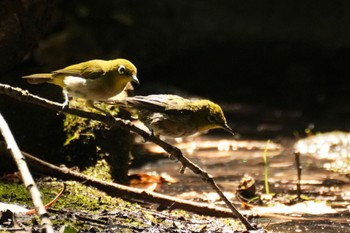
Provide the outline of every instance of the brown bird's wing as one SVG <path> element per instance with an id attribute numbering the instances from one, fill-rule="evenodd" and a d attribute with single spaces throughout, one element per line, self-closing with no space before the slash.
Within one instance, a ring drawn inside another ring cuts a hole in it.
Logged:
<path id="1" fill-rule="evenodd" d="M 151 111 L 156 112 L 171 114 L 180 114 L 178 113 L 184 114 L 189 113 L 191 112 L 189 108 L 188 108 L 190 101 L 179 96 L 173 95 L 150 95 L 148 96 L 140 96 L 128 97 L 127 99 L 127 103 L 132 107 L 139 109 L 146 109 Z"/>
<path id="2" fill-rule="evenodd" d="M 102 66 L 105 61 L 101 60 L 92 60 L 90 61 L 84 62 L 66 67 L 62 69 L 54 71 L 52 73 L 54 77 L 63 75 L 66 76 L 75 76 L 82 77 L 86 79 L 97 79 L 101 77 L 105 72 L 103 69 L 103 66 Z"/>

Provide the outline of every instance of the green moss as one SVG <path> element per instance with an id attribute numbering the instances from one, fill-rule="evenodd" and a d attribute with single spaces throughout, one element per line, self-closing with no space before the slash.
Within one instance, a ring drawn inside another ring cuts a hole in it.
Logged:
<path id="1" fill-rule="evenodd" d="M 64 144 L 66 146 L 72 142 L 76 140 L 82 140 L 86 142 L 86 143 L 90 140 L 95 139 L 94 133 L 94 129 L 104 127 L 106 126 L 103 123 L 93 120 L 83 118 L 70 114 L 66 114 L 64 121 L 64 130 L 67 134 L 67 138 Z M 86 106 L 85 102 L 81 100 L 74 100 L 74 99 L 69 102 L 70 106 L 76 108 L 91 112 L 102 113 L 93 108 Z M 117 108 L 103 104 L 99 104 L 98 107 L 103 110 L 113 115 L 117 115 L 119 111 Z"/>
<path id="2" fill-rule="evenodd" d="M 75 115 L 66 114 L 64 121 L 64 130 L 67 134 L 67 138 L 64 144 L 64 146 L 66 146 L 76 140 L 81 140 L 87 143 L 91 140 L 95 138 L 94 136 L 93 129 L 98 126 L 102 124 L 98 122 L 93 120 L 83 118 L 75 116 Z"/>
<path id="3" fill-rule="evenodd" d="M 0 182 L 0 198 L 1 202 L 15 204 L 30 206 L 32 202 L 32 200 L 27 189 L 25 188 L 23 184 L 13 183 L 8 183 Z"/>
<path id="4" fill-rule="evenodd" d="M 99 159 L 94 166 L 91 166 L 86 169 L 83 173 L 91 177 L 105 181 L 112 181 L 111 173 L 111 169 L 109 165 L 106 161 L 105 159 Z"/>
<path id="5" fill-rule="evenodd" d="M 61 197 L 52 207 L 52 209 L 74 209 L 94 212 L 95 210 L 102 211 L 100 210 L 112 211 L 125 203 L 122 199 L 110 197 L 103 192 L 99 191 L 95 188 L 87 187 L 77 182 L 67 181 L 66 183 L 66 189 Z M 8 203 L 14 203 L 31 207 L 33 206 L 30 194 L 23 184 L 13 183 L 8 183 L 0 182 L 0 201 Z M 52 200 L 63 187 L 62 182 L 58 181 L 38 181 L 37 184 L 42 196 L 44 204 Z M 132 204 L 126 204 L 129 206 Z"/>
<path id="6" fill-rule="evenodd" d="M 65 152 L 65 164 L 68 166 L 78 166 L 83 171 L 87 169 L 86 173 L 100 179 L 107 180 L 113 180 L 118 183 L 125 184 L 129 184 L 128 173 L 129 167 L 132 156 L 130 152 L 130 134 L 129 132 L 116 127 L 111 128 L 103 123 L 96 121 L 75 116 L 66 113 L 64 121 L 63 128 L 66 134 L 66 138 L 63 149 Z M 127 118 L 128 114 L 121 112 L 120 113 L 117 107 L 100 104 L 97 107 L 113 115 L 119 115 L 122 117 Z M 77 100 L 72 100 L 70 103 L 70 107 L 82 109 L 86 111 L 97 112 L 101 115 L 101 112 L 87 106 L 84 102 Z M 108 166 L 103 162 L 107 161 Z"/>
<path id="7" fill-rule="evenodd" d="M 131 203 L 119 198 L 111 197 L 98 190 L 73 181 L 66 181 L 66 190 L 58 201 L 49 209 L 50 218 L 57 230 L 61 227 L 67 226 L 67 229 L 76 229 L 80 232 L 137 232 L 159 230 L 162 232 L 174 231 L 175 232 L 225 232 L 229 232 L 233 229 L 243 229 L 242 225 L 234 219 L 230 218 L 213 218 L 206 216 L 201 216 L 181 210 L 167 211 L 160 212 L 144 208 L 137 204 Z M 32 206 L 31 199 L 28 191 L 20 184 L 9 184 L 0 182 L 0 201 L 12 203 L 20 203 L 25 205 Z M 54 180 L 42 180 L 37 182 L 45 203 L 49 202 L 62 188 L 62 181 L 58 181 Z M 37 216 L 28 216 L 27 219 L 31 220 L 35 219 L 39 221 Z M 33 225 L 33 221 L 28 221 L 25 225 L 29 227 Z"/>
<path id="8" fill-rule="evenodd" d="M 69 182 L 65 182 L 67 187 L 63 197 L 55 204 L 54 209 L 70 209 L 87 211 L 92 213 L 96 211 L 112 211 L 116 209 L 124 201 L 118 198 L 113 198 L 107 195 L 103 192 L 99 191 L 96 189 L 91 187 L 87 187 L 79 183 L 71 181 L 67 181 Z"/>

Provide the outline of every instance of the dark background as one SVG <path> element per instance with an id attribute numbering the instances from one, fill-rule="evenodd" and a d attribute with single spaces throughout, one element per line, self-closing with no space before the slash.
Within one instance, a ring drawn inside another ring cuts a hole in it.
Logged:
<path id="1" fill-rule="evenodd" d="M 350 2 L 345 0 L 295 1 L 263 0 L 234 1 L 230 0 L 213 1 L 159 0 L 139 1 L 135 0 L 101 1 L 84 0 L 68 1 L 30 0 L 18 1 L 3 0 L 0 4 L 0 81 L 24 88 L 51 99 L 61 100 L 61 90 L 51 85 L 31 86 L 19 78 L 26 74 L 49 71 L 94 58 L 111 59 L 122 57 L 129 59 L 138 67 L 138 76 L 142 84 L 136 88 L 136 94 L 171 93 L 208 98 L 222 104 L 229 122 L 241 137 L 270 137 L 303 135 L 305 129 L 310 128 L 315 131 L 349 130 L 350 110 L 348 100 L 350 85 L 349 73 L 350 45 Z M 39 140 L 53 138 L 46 129 L 58 126 L 57 115 L 36 107 L 24 105 L 1 95 L 0 110 L 16 128 L 21 128 L 28 120 L 35 129 L 41 128 Z M 23 137 L 34 129 L 21 129 L 19 135 Z M 32 123 L 34 113 L 44 120 Z"/>

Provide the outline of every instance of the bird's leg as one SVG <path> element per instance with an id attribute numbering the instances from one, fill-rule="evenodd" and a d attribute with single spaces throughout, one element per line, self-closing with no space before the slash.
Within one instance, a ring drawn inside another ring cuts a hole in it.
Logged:
<path id="1" fill-rule="evenodd" d="M 61 115 L 63 110 L 68 107 L 69 107 L 69 98 L 68 93 L 66 89 L 63 89 L 63 94 L 64 102 L 61 104 L 62 108 L 60 111 L 58 111 L 57 115 Z"/>
<path id="2" fill-rule="evenodd" d="M 65 107 L 69 107 L 69 100 L 68 91 L 65 89 L 63 89 L 63 93 L 64 101 L 62 104 L 62 109 L 67 108 Z"/>
<path id="3" fill-rule="evenodd" d="M 147 142 L 151 141 L 152 136 L 153 137 L 158 137 L 154 134 L 154 130 L 149 128 L 149 135 L 145 137 L 144 138 L 145 142 Z"/>

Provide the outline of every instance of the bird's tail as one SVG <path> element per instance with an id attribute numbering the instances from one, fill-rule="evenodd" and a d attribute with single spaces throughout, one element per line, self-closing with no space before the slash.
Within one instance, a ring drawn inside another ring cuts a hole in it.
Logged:
<path id="1" fill-rule="evenodd" d="M 41 84 L 47 82 L 51 83 L 53 79 L 52 74 L 46 73 L 42 73 L 38 74 L 34 74 L 26 76 L 22 76 L 22 78 L 26 79 L 28 83 L 33 84 Z"/>
<path id="2" fill-rule="evenodd" d="M 138 118 L 138 113 L 137 109 L 136 109 L 131 106 L 130 105 L 127 101 L 126 99 L 122 101 L 119 101 L 115 104 L 117 104 L 119 108 L 123 109 L 130 113 L 131 117 L 131 118 L 136 119 Z"/>

